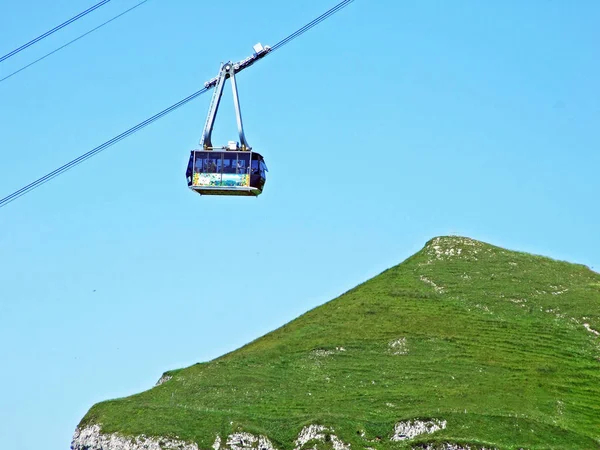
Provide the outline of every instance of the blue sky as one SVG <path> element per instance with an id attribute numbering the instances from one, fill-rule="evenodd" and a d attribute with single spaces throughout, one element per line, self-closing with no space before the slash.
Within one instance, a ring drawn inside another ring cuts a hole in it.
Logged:
<path id="1" fill-rule="evenodd" d="M 266 333 L 410 256 L 436 235 L 457 234 L 599 268 L 600 112 L 599 2 L 546 0 L 489 2 L 356 0 L 352 5 L 238 76 L 246 135 L 251 145 L 264 155 L 270 170 L 264 194 L 258 198 L 202 198 L 187 189 L 185 175 L 188 154 L 199 142 L 211 95 L 198 99 L 92 159 L 0 210 L 0 436 L 7 449 L 67 449 L 75 426 L 93 403 L 150 389 L 164 371 L 212 359 Z M 219 2 L 151 0 L 137 10 L 0 85 L 0 198 L 196 91 L 218 72 L 220 61 L 245 59 L 256 42 L 271 45 L 333 6 L 336 2 L 259 0 Z M 87 1 L 0 0 L 0 51 L 1 55 L 92 5 Z M 75 24 L 1 64 L 0 78 L 135 4 L 136 0 L 115 0 Z M 224 142 L 237 136 L 228 83 L 212 142 Z"/>

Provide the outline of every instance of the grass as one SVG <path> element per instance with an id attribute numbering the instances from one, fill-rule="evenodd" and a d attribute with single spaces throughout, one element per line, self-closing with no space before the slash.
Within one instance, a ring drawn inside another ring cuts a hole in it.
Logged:
<path id="1" fill-rule="evenodd" d="M 509 449 L 600 449 L 600 338 L 585 329 L 583 323 L 600 330 L 600 276 L 585 267 L 518 252 L 459 237 L 441 237 L 430 240 L 422 250 L 395 267 L 255 341 L 213 361 L 166 373 L 174 377 L 162 385 L 130 397 L 103 402 L 92 407 L 79 426 L 101 423 L 103 433 L 173 437 L 198 443 L 201 449 L 209 449 L 218 433 L 223 439 L 232 432 L 243 431 L 268 436 L 278 450 L 294 449 L 294 440 L 304 425 L 319 423 L 334 428 L 337 436 L 355 449 L 402 449 L 425 443 L 440 444 L 448 442 Z M 405 442 L 390 442 L 396 422 L 414 418 L 437 418 L 447 420 L 446 429 Z M 389 343 L 400 340 L 394 348 Z"/>

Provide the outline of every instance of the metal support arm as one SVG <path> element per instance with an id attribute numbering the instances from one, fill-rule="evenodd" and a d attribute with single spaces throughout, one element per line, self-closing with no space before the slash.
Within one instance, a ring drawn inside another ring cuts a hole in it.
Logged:
<path id="1" fill-rule="evenodd" d="M 225 76 L 224 65 L 221 65 L 220 73 L 217 78 L 216 87 L 212 97 L 207 118 L 205 124 L 200 144 L 205 149 L 212 146 L 211 136 L 218 109 L 223 92 L 223 89 L 225 81 Z"/>
<path id="2" fill-rule="evenodd" d="M 235 76 L 235 70 L 233 67 L 230 72 L 230 78 L 232 87 L 232 91 L 237 123 L 239 137 L 242 150 L 249 150 L 250 148 L 249 144 L 247 143 L 243 128 L 243 124 L 242 119 L 237 87 Z"/>
<path id="3" fill-rule="evenodd" d="M 228 62 L 221 65 L 219 75 L 205 83 L 206 88 L 215 87 L 208 114 L 201 139 L 200 144 L 204 149 L 212 148 L 211 136 L 220 102 L 223 92 L 224 85 L 227 78 L 231 79 L 233 97 L 240 143 L 243 150 L 250 150 L 251 148 L 246 139 L 244 132 L 236 80 L 235 74 L 250 66 L 255 62 L 268 54 L 270 47 L 257 44 L 253 47 L 255 51 L 253 55 L 239 62 L 235 63 Z"/>

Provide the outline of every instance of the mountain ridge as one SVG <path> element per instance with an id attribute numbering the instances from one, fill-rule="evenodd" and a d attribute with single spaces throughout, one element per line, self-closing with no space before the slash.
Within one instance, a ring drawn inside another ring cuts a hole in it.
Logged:
<path id="1" fill-rule="evenodd" d="M 528 448 L 600 448 L 600 339 L 600 276 L 586 266 L 510 250 L 461 236 L 440 236 L 428 240 L 423 248 L 406 260 L 240 348 L 208 362 L 165 372 L 155 387 L 134 396 L 95 404 L 78 425 L 71 447 L 75 450 L 109 450 L 159 448 L 161 438 L 171 448 L 235 449 L 250 448 L 302 449 L 313 443 L 320 448 Z M 311 433 L 312 438 L 304 442 L 301 433 Z"/>

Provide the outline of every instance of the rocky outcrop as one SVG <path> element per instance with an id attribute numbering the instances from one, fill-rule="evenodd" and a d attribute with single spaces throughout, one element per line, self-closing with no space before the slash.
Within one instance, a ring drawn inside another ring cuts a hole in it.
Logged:
<path id="1" fill-rule="evenodd" d="M 71 446 L 71 450 L 162 450 L 166 449 L 173 450 L 199 450 L 197 443 L 187 443 L 183 441 L 164 438 L 150 438 L 145 436 L 129 437 L 122 436 L 118 434 L 102 434 L 100 425 L 92 425 L 75 431 Z"/>
<path id="2" fill-rule="evenodd" d="M 159 386 L 168 381 L 172 379 L 172 376 L 164 374 L 158 381 L 155 386 Z"/>
<path id="3" fill-rule="evenodd" d="M 388 343 L 388 346 L 394 355 L 404 355 L 408 354 L 408 352 L 407 341 L 405 337 L 401 337 L 401 338 L 396 339 Z"/>
<path id="4" fill-rule="evenodd" d="M 197 444 L 174 439 L 162 438 L 151 438 L 144 436 L 126 437 L 116 433 L 112 434 L 102 434 L 100 425 L 93 425 L 76 430 L 71 446 L 71 450 L 200 450 Z M 256 436 L 249 433 L 240 432 L 229 435 L 223 444 L 221 437 L 217 436 L 213 445 L 213 450 L 276 450 L 271 442 L 264 436 Z"/>
<path id="5" fill-rule="evenodd" d="M 70 450 L 200 450 L 197 444 L 176 439 L 143 436 L 127 437 L 117 433 L 109 434 L 102 434 L 100 425 L 90 425 L 75 431 Z M 317 442 L 330 443 L 334 450 L 351 450 L 351 445 L 346 443 L 336 435 L 334 429 L 323 425 L 313 424 L 303 428 L 294 442 L 294 450 L 315 449 Z M 238 432 L 229 435 L 224 441 L 218 434 L 212 446 L 212 450 L 277 450 L 267 437 L 261 435 L 257 436 L 246 432 Z M 424 434 L 430 434 L 446 428 L 446 420 L 432 419 L 428 420 L 413 420 L 400 422 L 396 424 L 391 441 L 409 440 Z M 445 450 L 472 450 L 467 447 L 454 446 L 445 443 L 446 447 L 438 447 Z M 418 447 L 427 450 L 437 450 L 437 447 Z"/>
<path id="6" fill-rule="evenodd" d="M 224 449 L 227 450 L 275 450 L 273 444 L 264 436 L 256 436 L 252 434 L 244 432 L 240 432 L 229 435 L 223 448 L 221 445 L 221 439 L 218 435 L 213 445 L 213 449 L 218 450 Z"/>
<path id="7" fill-rule="evenodd" d="M 421 420 L 415 420 L 400 422 L 395 426 L 395 432 L 391 439 L 393 441 L 397 441 L 408 440 L 424 434 L 430 434 L 446 428 L 447 421 L 434 419 L 425 421 Z"/>
<path id="8" fill-rule="evenodd" d="M 320 425 L 310 425 L 303 428 L 295 442 L 295 450 L 301 450 L 308 444 L 317 441 L 323 442 L 330 441 L 334 449 L 335 450 L 350 450 L 350 445 L 345 443 L 335 435 L 333 429 Z"/>

